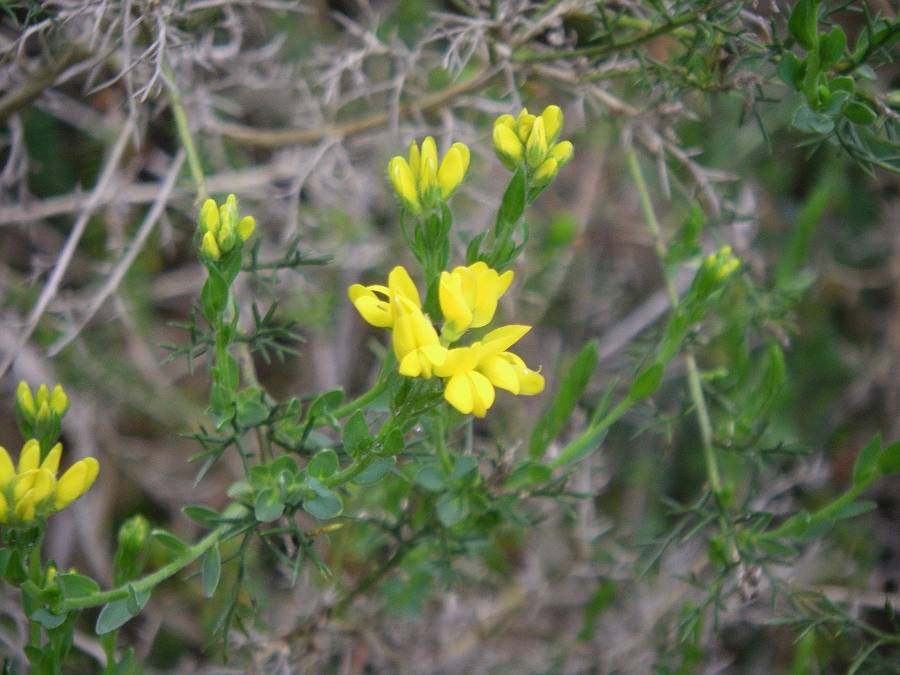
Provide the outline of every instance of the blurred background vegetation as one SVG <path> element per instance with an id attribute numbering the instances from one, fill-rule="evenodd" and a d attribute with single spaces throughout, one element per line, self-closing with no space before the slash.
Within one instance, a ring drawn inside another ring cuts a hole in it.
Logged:
<path id="1" fill-rule="evenodd" d="M 190 366 L 183 354 L 204 274 L 196 255 L 197 186 L 176 127 L 182 114 L 197 145 L 211 196 L 234 194 L 258 223 L 258 260 L 291 263 L 239 278 L 237 290 L 248 322 L 253 302 L 296 337 L 253 354 L 260 381 L 277 397 L 307 397 L 341 386 L 349 396 L 362 392 L 377 372 L 383 336 L 360 320 L 345 294 L 350 283 L 377 283 L 394 264 L 409 263 L 385 169 L 390 158 L 430 133 L 443 149 L 460 140 L 474 152 L 469 176 L 454 199 L 454 220 L 468 239 L 489 225 L 508 177 L 491 150 L 491 123 L 502 114 L 560 105 L 576 156 L 527 214 L 530 239 L 500 313 L 535 328 L 523 342 L 525 362 L 542 365 L 549 386 L 543 397 L 503 398 L 475 428 L 482 476 L 499 482 L 583 344 L 597 339 L 599 365 L 562 439 L 578 435 L 602 397 L 648 357 L 664 330 L 669 300 L 626 157 L 635 147 L 667 239 L 674 241 L 694 210 L 706 224 L 698 244 L 708 253 L 727 243 L 744 262 L 740 278 L 692 335 L 725 465 L 749 467 L 740 497 L 779 514 L 819 504 L 848 485 L 858 452 L 877 432 L 890 441 L 900 438 L 900 186 L 897 138 L 900 80 L 892 61 L 899 30 L 893 1 L 810 3 L 815 31 L 837 42 L 831 64 L 817 45 L 816 65 L 794 4 L 775 0 L 563 0 L 541 4 L 519 0 L 106 0 L 0 1 L 0 395 L 0 443 L 15 445 L 12 399 L 18 381 L 63 383 L 73 403 L 63 433 L 71 459 L 98 456 L 103 470 L 91 494 L 51 520 L 47 555 L 110 583 L 116 528 L 136 512 L 190 540 L 201 532 L 180 510 L 194 502 L 220 509 L 240 468 L 222 461 L 196 485 L 192 434 L 203 423 L 209 392 L 202 352 Z M 555 499 L 529 498 L 527 516 L 474 527 L 467 537 L 431 540 L 400 557 L 378 523 L 416 498 L 398 481 L 356 494 L 358 522 L 316 540 L 330 576 L 306 566 L 295 584 L 264 547 L 254 552 L 242 631 L 235 631 L 228 665 L 208 643 L 219 600 L 205 601 L 195 579 L 168 582 L 124 632 L 149 672 L 244 673 L 788 673 L 897 672 L 899 629 L 891 609 L 900 581 L 900 484 L 885 479 L 870 490 L 877 508 L 799 549 L 789 563 L 735 572 L 715 594 L 700 573 L 716 542 L 684 539 L 680 515 L 703 492 L 706 476 L 682 362 L 674 362 L 656 395 L 621 418 L 598 451 L 579 464 Z M 0 653 L 18 657 L 23 625 L 15 598 L 0 593 Z M 94 672 L 98 646 L 86 621 L 71 672 Z M 783 353 L 785 378 L 758 401 L 758 380 Z M 693 276 L 674 277 L 682 294 Z"/>

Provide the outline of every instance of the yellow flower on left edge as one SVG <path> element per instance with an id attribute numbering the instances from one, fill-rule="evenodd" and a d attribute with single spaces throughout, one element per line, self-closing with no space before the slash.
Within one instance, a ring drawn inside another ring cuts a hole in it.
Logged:
<path id="1" fill-rule="evenodd" d="M 17 468 L 13 463 L 6 449 L 0 446 L 0 523 L 12 526 L 24 526 L 30 524 L 33 520 L 64 508 L 84 494 L 92 485 L 99 471 L 99 465 L 95 458 L 87 458 L 75 463 L 57 480 L 57 475 L 63 447 L 58 442 L 41 462 L 40 455 L 40 443 L 33 439 L 26 442 L 22 449 Z"/>

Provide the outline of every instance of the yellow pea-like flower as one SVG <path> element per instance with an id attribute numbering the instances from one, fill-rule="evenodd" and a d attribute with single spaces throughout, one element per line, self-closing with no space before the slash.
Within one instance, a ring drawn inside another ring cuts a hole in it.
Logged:
<path id="1" fill-rule="evenodd" d="M 442 336 L 448 342 L 455 342 L 470 328 L 478 328 L 487 325 L 492 319 L 496 311 L 498 300 L 509 287 L 513 278 L 513 271 L 508 271 L 502 274 L 488 267 L 486 263 L 479 261 L 468 267 L 457 267 L 451 272 L 442 272 L 439 287 L 439 300 L 445 321 Z"/>
<path id="2" fill-rule="evenodd" d="M 533 126 L 537 118 L 536 116 L 528 113 L 527 109 L 523 108 L 518 117 L 517 122 L 517 130 L 519 138 L 523 144 L 527 143 L 532 131 Z"/>
<path id="3" fill-rule="evenodd" d="M 219 208 L 213 199 L 207 199 L 201 208 L 200 219 L 200 225 L 204 232 L 211 232 L 215 238 L 219 230 L 220 222 Z"/>
<path id="4" fill-rule="evenodd" d="M 437 176 L 440 187 L 442 200 L 447 200 L 455 191 L 463 181 L 470 162 L 470 152 L 467 146 L 461 143 L 454 143 L 448 151 L 441 162 Z"/>
<path id="5" fill-rule="evenodd" d="M 54 504 L 54 510 L 61 510 L 80 497 L 90 488 L 99 472 L 99 463 L 93 458 L 86 458 L 76 463 L 66 471 L 57 483 Z"/>
<path id="6" fill-rule="evenodd" d="M 557 163 L 559 167 L 561 167 L 568 163 L 572 158 L 574 149 L 572 143 L 568 141 L 562 141 L 554 146 L 549 153 L 551 158 L 553 158 Z"/>
<path id="7" fill-rule="evenodd" d="M 544 377 L 538 372 L 529 369 L 520 357 L 510 352 L 502 352 L 497 355 L 483 360 L 479 365 L 478 370 L 495 386 L 506 390 L 517 395 L 533 395 L 542 391 L 545 384 Z"/>
<path id="8" fill-rule="evenodd" d="M 40 469 L 49 471 L 54 475 L 57 473 L 61 459 L 62 447 L 62 443 L 56 443 L 40 465 Z"/>
<path id="9" fill-rule="evenodd" d="M 551 182 L 558 172 L 559 168 L 558 162 L 552 157 L 549 157 L 543 161 L 534 174 L 532 178 L 532 184 L 537 187 L 543 187 Z"/>
<path id="10" fill-rule="evenodd" d="M 415 213 L 420 213 L 422 209 L 421 203 L 419 201 L 416 179 L 410 166 L 404 158 L 397 156 L 392 159 L 388 168 L 389 177 L 395 190 L 400 198 L 404 206 Z M 416 153 L 418 156 L 418 151 L 416 148 Z"/>
<path id="11" fill-rule="evenodd" d="M 429 320 L 415 304 L 403 296 L 395 295 L 390 299 L 395 313 L 393 332 L 395 355 L 399 363 L 399 372 L 405 376 L 431 378 L 435 365 L 441 365 L 446 358 L 447 349 L 441 345 L 437 333 Z"/>
<path id="12" fill-rule="evenodd" d="M 391 305 L 390 298 L 394 295 L 399 295 L 409 300 L 417 307 L 421 309 L 421 304 L 418 292 L 407 271 L 401 266 L 396 266 L 389 275 L 387 287 L 380 285 L 363 286 L 359 284 L 352 285 L 348 290 L 349 297 L 365 320 L 375 327 L 392 328 L 394 324 L 395 312 Z"/>

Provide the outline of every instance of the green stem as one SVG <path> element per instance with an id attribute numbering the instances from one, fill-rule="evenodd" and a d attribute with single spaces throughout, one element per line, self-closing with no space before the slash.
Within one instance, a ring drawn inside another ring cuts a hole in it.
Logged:
<path id="1" fill-rule="evenodd" d="M 665 286 L 673 311 L 678 309 L 680 301 L 677 291 L 665 268 L 665 262 L 668 257 L 668 252 L 646 183 L 642 174 L 636 153 L 629 137 L 624 149 L 628 165 L 637 190 L 647 226 L 653 239 L 655 251 L 661 268 Z M 689 390 L 700 428 L 705 460 L 710 487 L 717 496 L 721 493 L 721 479 L 713 442 L 712 426 L 694 353 L 691 347 L 687 345 L 685 352 Z"/>
<path id="2" fill-rule="evenodd" d="M 809 516 L 806 522 L 806 530 L 824 521 L 830 519 L 843 508 L 857 500 L 859 496 L 865 492 L 871 484 L 863 482 L 852 486 L 848 491 L 832 502 Z M 779 527 L 759 534 L 756 539 L 763 540 L 777 539 L 792 534 L 796 529 L 796 522 L 791 522 L 794 518 L 790 518 Z"/>
<path id="3" fill-rule="evenodd" d="M 202 556 L 219 541 L 222 536 L 233 526 L 229 524 L 220 526 L 196 544 L 170 562 L 149 575 L 118 588 L 84 597 L 77 597 L 66 599 L 53 609 L 54 613 L 59 613 L 103 605 L 112 601 L 129 597 L 132 588 L 135 593 L 151 589 L 166 579 L 172 576 Z"/>
<path id="4" fill-rule="evenodd" d="M 208 197 L 204 173 L 199 154 L 191 133 L 187 117 L 181 98 L 181 94 L 177 87 L 173 73 L 164 61 L 162 65 L 163 80 L 167 88 L 179 137 L 186 153 L 190 171 L 197 190 L 197 203 L 205 201 Z"/>
<path id="5" fill-rule="evenodd" d="M 602 420 L 591 426 L 577 438 L 573 441 L 555 458 L 548 464 L 552 469 L 556 469 L 582 456 L 587 446 L 597 441 L 609 426 L 617 420 L 635 403 L 630 397 L 626 397 L 608 414 Z"/>

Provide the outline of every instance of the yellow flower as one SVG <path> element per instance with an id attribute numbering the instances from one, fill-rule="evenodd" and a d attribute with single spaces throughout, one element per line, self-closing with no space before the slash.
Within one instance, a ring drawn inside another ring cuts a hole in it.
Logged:
<path id="1" fill-rule="evenodd" d="M 84 494 L 92 485 L 99 471 L 99 465 L 95 458 L 86 458 L 76 463 L 66 471 L 57 483 L 54 505 L 54 510 L 61 510 Z"/>
<path id="2" fill-rule="evenodd" d="M 445 399 L 461 413 L 482 417 L 493 403 L 495 395 L 494 386 L 506 389 L 515 394 L 531 395 L 540 392 L 544 385 L 543 377 L 528 369 L 519 357 L 506 351 L 531 329 L 527 326 L 511 325 L 494 330 L 487 334 L 482 342 L 477 342 L 470 346 L 450 350 L 443 363 L 434 368 L 434 374 L 447 379 L 444 395 Z"/>
<path id="3" fill-rule="evenodd" d="M 492 319 L 496 310 L 498 300 L 508 288 L 513 278 L 513 271 L 507 271 L 501 275 L 480 261 L 468 267 L 457 267 L 451 272 L 442 272 L 439 285 L 439 300 L 445 323 L 441 334 L 446 342 L 451 343 L 457 340 L 470 328 L 478 328 L 487 325 Z"/>
<path id="4" fill-rule="evenodd" d="M 380 285 L 373 285 L 366 287 L 359 284 L 352 285 L 348 290 L 349 297 L 365 320 L 376 327 L 393 328 L 395 317 L 390 300 L 393 295 L 398 295 L 407 299 L 421 309 L 421 303 L 417 290 L 408 273 L 402 266 L 396 266 L 389 275 L 387 287 Z"/>
<path id="5" fill-rule="evenodd" d="M 17 391 L 17 402 L 22 412 L 29 415 L 33 418 L 36 411 L 35 406 L 35 402 L 28 385 L 25 381 L 21 381 L 18 386 Z"/>
<path id="6" fill-rule="evenodd" d="M 435 140 L 429 136 L 423 141 L 421 151 L 415 140 L 410 144 L 409 161 L 399 156 L 394 157 L 388 165 L 388 174 L 393 186 L 404 206 L 415 213 L 421 213 L 423 209 L 431 209 L 448 199 L 461 183 L 468 168 L 470 160 L 470 151 L 463 143 L 454 143 L 439 164 Z"/>
<path id="7" fill-rule="evenodd" d="M 499 117 L 493 131 L 493 140 L 495 152 L 500 160 L 510 171 L 514 171 L 522 161 L 524 154 L 524 147 L 515 130 L 515 129 L 504 123 L 503 123 Z M 509 119 L 513 120 L 512 116 L 506 115 Z"/>
<path id="8" fill-rule="evenodd" d="M 203 235 L 201 243 L 201 254 L 209 261 L 213 262 L 219 260 L 221 256 L 221 251 L 217 241 L 212 231 L 208 231 Z"/>
<path id="9" fill-rule="evenodd" d="M 62 454 L 62 444 L 56 443 L 42 462 L 40 458 L 40 443 L 33 439 L 25 443 L 20 454 L 18 466 L 14 467 L 7 451 L 0 446 L 0 523 L 16 526 L 28 526 L 37 516 L 45 516 L 68 505 L 83 494 L 92 484 L 100 470 L 96 459 L 88 458 L 75 463 L 57 482 L 56 478 Z"/>
<path id="10" fill-rule="evenodd" d="M 447 349 L 441 345 L 437 333 L 428 318 L 424 316 L 419 306 L 404 296 L 395 294 L 391 298 L 391 304 L 395 319 L 393 329 L 394 351 L 399 363 L 399 372 L 405 376 L 431 378 L 435 366 L 442 365 L 446 358 Z"/>

